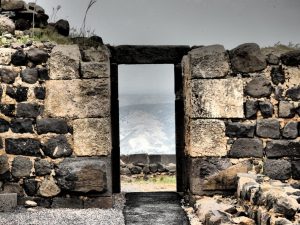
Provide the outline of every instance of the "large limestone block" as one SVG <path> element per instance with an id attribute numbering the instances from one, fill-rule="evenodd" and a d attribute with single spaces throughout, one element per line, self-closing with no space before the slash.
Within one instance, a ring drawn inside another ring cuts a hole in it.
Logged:
<path id="1" fill-rule="evenodd" d="M 56 80 L 46 82 L 46 89 L 45 110 L 45 114 L 50 117 L 82 118 L 92 117 L 107 117 L 110 113 L 110 86 L 109 79 L 92 79 L 90 80 Z"/>
<path id="2" fill-rule="evenodd" d="M 51 53 L 49 62 L 50 70 L 50 79 L 55 80 L 63 80 L 76 79 L 80 77 L 79 72 L 81 56 L 79 48 L 77 45 L 58 45 L 53 48 L 53 49 Z"/>
<path id="3" fill-rule="evenodd" d="M 189 53 L 191 68 L 191 78 L 218 78 L 226 76 L 228 74 L 230 67 L 228 62 L 229 60 L 228 54 L 226 53 L 225 48 L 221 45 L 210 45 L 212 46 L 207 46 L 199 48 L 194 49 L 190 52 Z"/>
<path id="4" fill-rule="evenodd" d="M 64 190 L 78 192 L 82 192 L 86 193 L 91 191 L 102 192 L 106 191 L 108 188 L 108 183 L 107 179 L 108 172 L 107 174 L 108 167 L 104 161 L 100 159 L 86 158 L 74 158 L 72 159 L 66 159 L 61 163 L 58 166 L 56 170 L 56 176 L 59 186 Z"/>
<path id="5" fill-rule="evenodd" d="M 188 116 L 192 118 L 244 118 L 243 97 L 243 83 L 241 79 L 235 78 L 230 79 L 225 79 L 217 80 L 213 79 L 207 80 L 193 80 L 189 81 L 186 92 L 191 92 L 185 96 L 190 96 L 186 104 Z"/>
<path id="6" fill-rule="evenodd" d="M 109 118 L 90 118 L 88 119 L 81 119 L 75 120 L 73 125 L 74 129 L 74 151 L 75 155 L 80 156 L 105 156 L 111 153 L 111 124 Z"/>
<path id="7" fill-rule="evenodd" d="M 225 156 L 227 153 L 226 145 L 227 141 L 225 135 L 225 126 L 224 122 L 220 120 L 202 119 L 196 120 L 191 120 L 188 126 L 188 130 L 187 139 L 188 140 L 187 147 L 187 154 L 192 157 L 211 156 Z"/>

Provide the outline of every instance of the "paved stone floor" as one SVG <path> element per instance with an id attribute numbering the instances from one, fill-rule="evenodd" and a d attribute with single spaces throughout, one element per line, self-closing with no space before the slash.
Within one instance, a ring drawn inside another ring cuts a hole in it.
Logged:
<path id="1" fill-rule="evenodd" d="M 125 224 L 128 225 L 189 225 L 188 219 L 184 211 L 181 207 L 179 194 L 172 192 L 153 192 L 151 193 L 130 193 L 126 194 L 126 205 L 124 209 Z"/>

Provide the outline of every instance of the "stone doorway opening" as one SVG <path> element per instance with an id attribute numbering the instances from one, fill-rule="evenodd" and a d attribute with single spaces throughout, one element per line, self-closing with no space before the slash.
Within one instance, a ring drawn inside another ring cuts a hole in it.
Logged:
<path id="1" fill-rule="evenodd" d="M 175 95 L 175 133 L 176 169 L 176 192 L 184 192 L 186 188 L 185 164 L 184 145 L 183 139 L 184 131 L 184 113 L 182 91 L 183 90 L 181 61 L 183 56 L 190 50 L 190 46 L 145 46 L 125 45 L 121 46 L 110 47 L 111 55 L 111 99 L 112 133 L 112 188 L 114 193 L 118 193 L 121 191 L 120 172 L 120 158 L 121 154 L 120 149 L 120 125 L 119 120 L 120 116 L 119 85 L 120 68 L 124 65 L 157 64 L 171 64 L 174 77 L 173 84 Z"/>
<path id="2" fill-rule="evenodd" d="M 138 65 L 119 65 L 118 69 L 119 107 L 120 145 L 120 160 L 121 192 L 147 192 L 170 191 L 176 191 L 176 166 L 175 133 L 175 103 L 174 80 L 174 66 L 169 64 L 142 64 Z"/>

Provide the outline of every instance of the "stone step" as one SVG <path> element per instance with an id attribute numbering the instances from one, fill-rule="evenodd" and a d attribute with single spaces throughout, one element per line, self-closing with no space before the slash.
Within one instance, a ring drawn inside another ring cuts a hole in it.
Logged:
<path id="1" fill-rule="evenodd" d="M 189 225 L 188 219 L 184 211 L 181 207 L 180 202 L 181 198 L 179 194 L 172 192 L 155 192 L 149 193 L 127 193 L 125 197 L 126 197 L 126 205 L 124 211 L 125 221 L 126 225 L 136 225 L 134 224 L 143 225 Z"/>

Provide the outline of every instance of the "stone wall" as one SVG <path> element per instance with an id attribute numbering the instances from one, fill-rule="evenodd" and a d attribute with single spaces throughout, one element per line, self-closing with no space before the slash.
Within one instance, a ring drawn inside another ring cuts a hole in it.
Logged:
<path id="1" fill-rule="evenodd" d="M 110 106 L 110 53 L 104 45 L 97 48 L 80 48 L 76 45 L 55 45 L 45 42 L 16 48 L 0 48 L 0 73 L 1 83 L 0 94 L 1 98 L 0 111 L 0 193 L 18 193 L 18 204 L 22 204 L 27 200 L 35 200 L 40 206 L 53 207 L 77 207 L 81 208 L 98 207 L 112 207 L 111 162 L 111 129 Z"/>
<path id="2" fill-rule="evenodd" d="M 237 172 L 247 172 L 262 173 L 272 178 L 287 181 L 293 179 L 298 180 L 300 172 L 300 140 L 299 136 L 300 108 L 300 63 L 299 59 L 300 51 L 294 51 L 278 55 L 274 54 L 264 55 L 258 45 L 249 43 L 241 45 L 229 51 L 225 50 L 223 46 L 217 45 L 196 48 L 189 52 L 183 59 L 185 123 L 185 153 L 187 157 L 187 188 L 191 194 L 209 194 L 235 192 L 236 176 Z"/>

